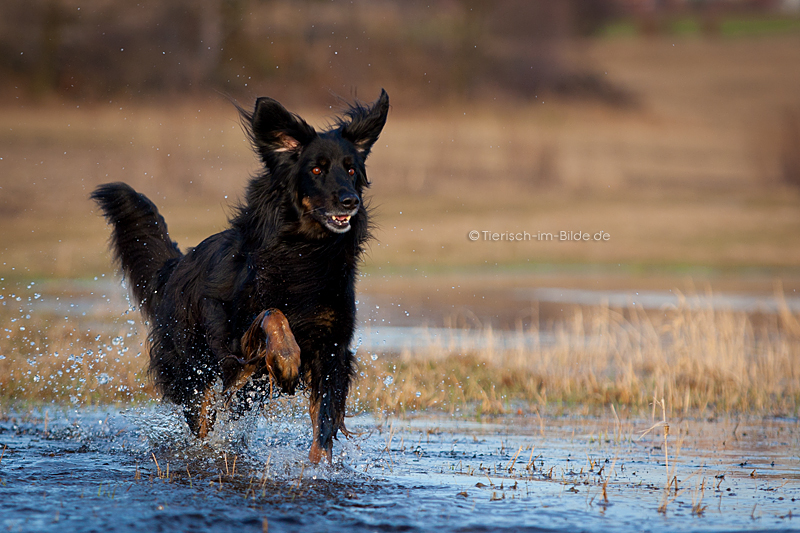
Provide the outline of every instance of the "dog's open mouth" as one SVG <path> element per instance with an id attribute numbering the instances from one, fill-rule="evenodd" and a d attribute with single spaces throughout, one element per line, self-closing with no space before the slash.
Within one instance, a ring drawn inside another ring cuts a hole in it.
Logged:
<path id="1" fill-rule="evenodd" d="M 326 222 L 330 229 L 336 232 L 342 232 L 347 231 L 350 227 L 350 223 L 351 215 L 343 215 L 326 215 Z"/>

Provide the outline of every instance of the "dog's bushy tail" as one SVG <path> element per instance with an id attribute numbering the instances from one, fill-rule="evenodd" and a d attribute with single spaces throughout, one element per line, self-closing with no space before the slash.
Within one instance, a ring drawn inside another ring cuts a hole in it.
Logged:
<path id="1" fill-rule="evenodd" d="M 162 269 L 182 256 L 177 244 L 170 239 L 165 221 L 153 203 L 145 196 L 124 183 L 108 183 L 97 187 L 90 196 L 100 207 L 106 219 L 113 227 L 110 243 L 115 258 L 130 286 L 133 294 L 145 314 L 151 317 Z"/>

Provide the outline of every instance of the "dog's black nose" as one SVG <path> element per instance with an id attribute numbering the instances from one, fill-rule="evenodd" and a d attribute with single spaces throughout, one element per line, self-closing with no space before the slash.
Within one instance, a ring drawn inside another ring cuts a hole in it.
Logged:
<path id="1" fill-rule="evenodd" d="M 360 203 L 358 196 L 352 193 L 348 192 L 340 193 L 339 200 L 343 207 L 348 210 L 352 210 L 358 207 Z"/>

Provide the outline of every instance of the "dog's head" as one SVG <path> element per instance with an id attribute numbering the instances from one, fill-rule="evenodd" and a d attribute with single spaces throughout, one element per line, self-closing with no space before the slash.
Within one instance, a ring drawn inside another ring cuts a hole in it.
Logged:
<path id="1" fill-rule="evenodd" d="M 357 217 L 366 218 L 361 192 L 370 185 L 366 173 L 365 160 L 385 125 L 389 107 L 388 94 L 383 90 L 377 101 L 370 105 L 355 104 L 326 131 L 318 132 L 298 116 L 289 112 L 275 100 L 266 97 L 258 98 L 253 113 L 244 115 L 252 141 L 267 169 L 269 180 L 277 180 L 292 193 L 294 206 L 297 211 L 301 231 L 308 236 L 320 237 L 348 232 Z"/>

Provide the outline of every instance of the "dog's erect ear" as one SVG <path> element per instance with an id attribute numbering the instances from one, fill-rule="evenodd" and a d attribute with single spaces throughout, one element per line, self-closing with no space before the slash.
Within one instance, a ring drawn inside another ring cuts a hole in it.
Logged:
<path id="1" fill-rule="evenodd" d="M 314 129 L 298 116 L 289 112 L 279 102 L 267 97 L 259 97 L 256 102 L 252 115 L 246 114 L 244 119 L 249 119 L 251 139 L 265 162 L 269 164 L 276 153 L 299 153 L 302 147 L 312 141 L 317 135 Z"/>
<path id="2" fill-rule="evenodd" d="M 346 114 L 349 120 L 344 122 L 341 132 L 343 138 L 353 143 L 358 151 L 365 157 L 369 154 L 371 147 L 377 140 L 386 122 L 389 108 L 389 96 L 382 88 L 380 97 L 370 106 L 355 104 Z"/>

